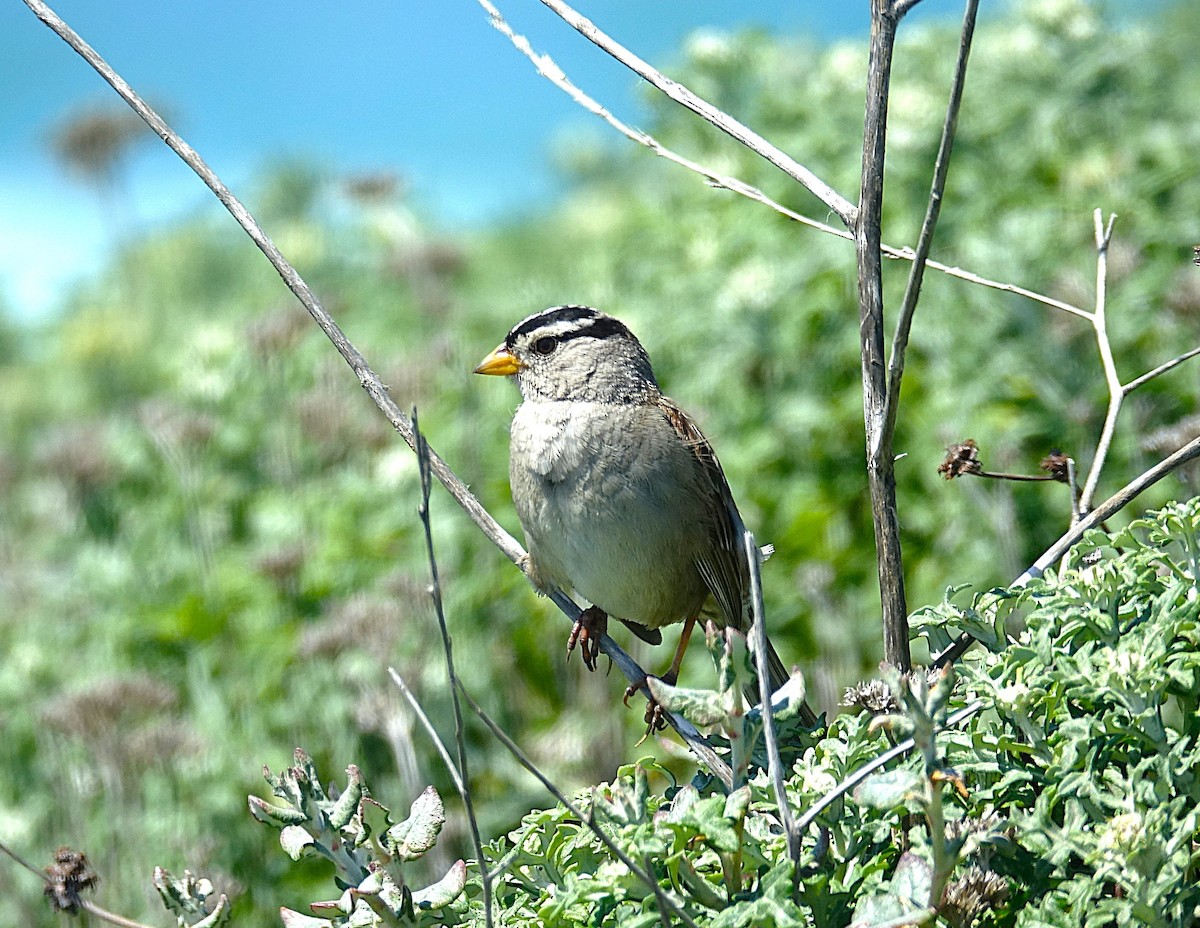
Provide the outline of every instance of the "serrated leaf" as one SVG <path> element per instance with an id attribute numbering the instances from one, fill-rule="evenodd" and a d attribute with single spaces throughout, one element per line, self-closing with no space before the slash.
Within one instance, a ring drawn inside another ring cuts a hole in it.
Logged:
<path id="1" fill-rule="evenodd" d="M 901 856 L 891 881 L 892 892 L 902 900 L 907 900 L 915 907 L 924 906 L 928 901 L 932 884 L 933 873 L 930 864 L 913 852 L 906 852 Z"/>
<path id="2" fill-rule="evenodd" d="M 724 812 L 725 818 L 740 822 L 744 819 L 749 808 L 751 797 L 751 791 L 749 786 L 745 785 L 729 794 L 726 799 Z"/>
<path id="3" fill-rule="evenodd" d="M 348 766 L 347 771 L 348 780 L 346 789 L 338 798 L 328 813 L 331 826 L 337 830 L 344 828 L 350 821 L 358 809 L 364 790 L 364 783 L 358 767 L 352 764 Z"/>
<path id="4" fill-rule="evenodd" d="M 299 824 L 308 821 L 308 816 L 303 812 L 296 809 L 275 805 L 267 802 L 258 797 L 251 795 L 248 799 L 249 809 L 254 817 L 260 822 L 278 827 Z"/>
<path id="5" fill-rule="evenodd" d="M 654 677 L 648 677 L 648 686 L 655 701 L 665 710 L 681 714 L 696 726 L 728 725 L 730 717 L 722 695 L 716 691 L 671 686 Z"/>
<path id="6" fill-rule="evenodd" d="M 668 822 L 678 822 L 694 805 L 700 799 L 700 792 L 691 784 L 687 784 L 678 790 L 672 799 L 670 808 L 666 818 Z"/>
<path id="7" fill-rule="evenodd" d="M 422 889 L 413 891 L 412 902 L 415 908 L 436 911 L 450 904 L 463 892 L 466 882 L 467 868 L 464 860 L 460 859 L 455 863 L 441 880 Z"/>
<path id="8" fill-rule="evenodd" d="M 895 896 L 889 895 L 878 895 L 861 898 L 855 906 L 855 912 L 850 928 L 869 928 L 873 926 L 893 922 L 902 917 L 907 910 Z"/>
<path id="9" fill-rule="evenodd" d="M 288 855 L 294 860 L 299 860 L 307 848 L 316 844 L 315 839 L 302 827 L 298 825 L 288 825 L 283 828 L 280 834 L 280 844 Z"/>
<path id="10" fill-rule="evenodd" d="M 418 858 L 434 846 L 445 820 L 444 806 L 436 790 L 431 785 L 411 804 L 409 817 L 388 829 L 383 838 L 383 843 L 388 852 L 403 860 L 410 861 Z"/>
<path id="11" fill-rule="evenodd" d="M 890 809 L 920 795 L 922 783 L 919 773 L 905 769 L 898 769 L 873 775 L 854 790 L 855 800 L 862 805 L 880 809 Z"/>
<path id="12" fill-rule="evenodd" d="M 720 910 L 726 906 L 727 902 L 724 896 L 718 893 L 715 887 L 702 877 L 695 869 L 687 855 L 683 854 L 678 857 L 678 870 L 681 883 L 684 889 L 695 901 L 709 909 Z"/>

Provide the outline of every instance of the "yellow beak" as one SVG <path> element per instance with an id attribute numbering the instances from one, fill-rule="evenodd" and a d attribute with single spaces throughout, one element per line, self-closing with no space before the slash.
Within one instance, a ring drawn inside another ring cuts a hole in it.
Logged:
<path id="1" fill-rule="evenodd" d="M 516 357 L 508 351 L 505 345 L 501 344 L 484 358 L 474 370 L 475 374 L 494 375 L 512 375 L 517 373 L 522 366 Z"/>

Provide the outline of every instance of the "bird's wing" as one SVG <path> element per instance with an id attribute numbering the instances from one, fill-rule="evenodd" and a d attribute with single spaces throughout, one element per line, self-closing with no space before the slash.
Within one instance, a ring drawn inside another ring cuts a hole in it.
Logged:
<path id="1" fill-rule="evenodd" d="M 725 623 L 744 632 L 748 626 L 746 604 L 749 586 L 749 577 L 743 547 L 744 525 L 719 462 L 709 442 L 692 419 L 675 404 L 664 397 L 661 402 L 664 415 L 689 448 L 699 465 L 704 484 L 709 488 L 716 503 L 712 531 L 713 541 L 696 560 L 697 567 L 724 616 Z"/>

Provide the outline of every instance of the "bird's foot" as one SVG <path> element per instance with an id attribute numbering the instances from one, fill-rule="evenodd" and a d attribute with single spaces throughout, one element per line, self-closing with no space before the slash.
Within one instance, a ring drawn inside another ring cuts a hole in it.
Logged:
<path id="1" fill-rule="evenodd" d="M 604 611 L 593 605 L 583 611 L 574 624 L 567 643 L 567 661 L 578 645 L 584 663 L 588 670 L 595 671 L 600 653 L 599 638 L 606 633 L 608 616 Z"/>
<path id="2" fill-rule="evenodd" d="M 647 699 L 647 704 L 644 717 L 647 728 L 642 740 L 657 731 L 665 730 L 667 726 L 666 711 L 660 704 L 651 697 Z M 629 708 L 629 699 L 647 685 L 648 676 L 627 686 L 623 698 L 624 705 Z M 669 685 L 675 685 L 678 677 L 677 672 L 669 671 L 668 673 L 656 678 Z"/>

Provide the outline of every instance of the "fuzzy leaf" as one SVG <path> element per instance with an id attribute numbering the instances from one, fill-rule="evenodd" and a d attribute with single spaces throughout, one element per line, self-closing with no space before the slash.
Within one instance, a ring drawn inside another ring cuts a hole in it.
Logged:
<path id="1" fill-rule="evenodd" d="M 281 906 L 280 917 L 285 928 L 331 928 L 328 920 L 304 914 Z"/>
<path id="2" fill-rule="evenodd" d="M 440 881 L 412 893 L 412 903 L 416 909 L 438 910 L 452 903 L 464 890 L 466 883 L 467 868 L 464 860 L 459 859 Z"/>
<path id="3" fill-rule="evenodd" d="M 248 798 L 249 808 L 253 816 L 260 822 L 278 827 L 289 825 L 296 825 L 308 821 L 308 815 L 296 809 L 279 806 L 269 803 L 251 794 Z"/>
<path id="4" fill-rule="evenodd" d="M 671 686 L 656 678 L 649 677 L 648 684 L 652 695 L 657 703 L 667 711 L 679 713 L 697 726 L 727 725 L 730 721 L 725 699 L 716 691 Z"/>
<path id="5" fill-rule="evenodd" d="M 881 809 L 890 809 L 920 795 L 921 783 L 920 775 L 913 771 L 904 769 L 899 769 L 872 775 L 854 790 L 855 799 L 861 804 Z"/>
<path id="6" fill-rule="evenodd" d="M 298 825 L 288 825 L 283 828 L 280 835 L 280 844 L 288 855 L 294 860 L 299 860 L 307 848 L 316 844 L 315 839 L 302 827 Z"/>
<path id="7" fill-rule="evenodd" d="M 891 881 L 892 892 L 902 900 L 906 900 L 916 906 L 922 906 L 928 901 L 932 884 L 932 868 L 929 863 L 914 853 L 907 852 L 901 856 Z"/>
<path id="8" fill-rule="evenodd" d="M 411 804 L 409 817 L 388 829 L 383 838 L 384 845 L 392 855 L 408 861 L 417 859 L 434 846 L 445 820 L 444 806 L 436 790 L 431 785 Z"/>
<path id="9" fill-rule="evenodd" d="M 358 767 L 352 764 L 347 769 L 348 780 L 346 789 L 338 798 L 328 812 L 331 826 L 335 829 L 339 830 L 345 827 L 358 809 L 364 790 L 364 783 Z"/>

